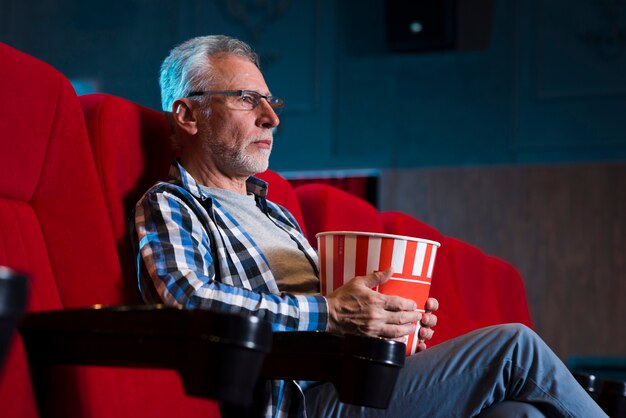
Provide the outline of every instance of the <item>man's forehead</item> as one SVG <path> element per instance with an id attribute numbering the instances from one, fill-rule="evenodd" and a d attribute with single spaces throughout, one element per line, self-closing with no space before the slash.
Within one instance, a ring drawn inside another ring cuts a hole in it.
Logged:
<path id="1" fill-rule="evenodd" d="M 254 63 L 245 58 L 234 55 L 227 55 L 223 54 L 210 58 L 214 73 L 214 89 L 246 89 L 257 90 L 263 93 L 268 93 L 268 89 L 263 76 Z"/>

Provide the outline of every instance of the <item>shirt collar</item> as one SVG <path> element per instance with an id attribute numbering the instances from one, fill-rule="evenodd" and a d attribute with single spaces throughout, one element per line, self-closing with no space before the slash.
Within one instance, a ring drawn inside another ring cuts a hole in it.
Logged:
<path id="1" fill-rule="evenodd" d="M 171 179 L 179 181 L 185 189 L 189 191 L 193 195 L 198 198 L 204 200 L 210 196 L 200 187 L 196 181 L 183 167 L 179 160 L 176 160 L 170 167 L 169 175 Z M 247 192 L 255 195 L 260 198 L 265 199 L 267 194 L 268 183 L 256 177 L 252 176 L 247 179 L 246 184 Z"/>

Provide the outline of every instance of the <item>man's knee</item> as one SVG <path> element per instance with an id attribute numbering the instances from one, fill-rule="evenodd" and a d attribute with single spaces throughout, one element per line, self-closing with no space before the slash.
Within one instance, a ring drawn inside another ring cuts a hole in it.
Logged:
<path id="1" fill-rule="evenodd" d="M 511 339 L 534 339 L 538 338 L 537 334 L 531 329 L 525 325 L 520 323 L 508 323 L 506 324 L 496 325 L 494 328 L 501 334 Z"/>

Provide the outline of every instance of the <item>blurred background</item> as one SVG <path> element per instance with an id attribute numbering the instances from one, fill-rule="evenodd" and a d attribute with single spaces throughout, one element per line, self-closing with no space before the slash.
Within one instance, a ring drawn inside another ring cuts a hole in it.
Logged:
<path id="1" fill-rule="evenodd" d="M 0 0 L 0 40 L 53 65 L 70 79 L 79 94 L 104 91 L 159 110 L 158 67 L 173 46 L 195 35 L 228 34 L 249 42 L 261 56 L 263 71 L 274 95 L 284 97 L 287 103 L 277 135 L 270 167 L 290 178 L 364 176 L 374 178 L 375 194 L 371 199 L 381 210 L 400 210 L 419 218 L 439 229 L 513 263 L 524 276 L 535 328 L 564 361 L 574 356 L 626 357 L 626 122 L 626 1 L 620 0 L 497 0 L 453 1 L 343 0 Z"/>

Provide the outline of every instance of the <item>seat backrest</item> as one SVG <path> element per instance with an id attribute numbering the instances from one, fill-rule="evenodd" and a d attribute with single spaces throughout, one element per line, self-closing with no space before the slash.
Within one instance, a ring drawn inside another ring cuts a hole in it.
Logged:
<path id="1" fill-rule="evenodd" d="M 29 311 L 45 310 L 111 302 L 119 289 L 102 284 L 103 278 L 121 281 L 121 273 L 94 166 L 78 101 L 70 83 L 51 66 L 0 43 L 0 113 L 0 236 L 0 264 L 30 275 Z M 3 416 L 36 416 L 36 409 L 21 340 L 17 337 L 0 380 L 0 402 Z M 52 389 L 51 397 L 68 405 L 66 411 L 73 410 L 81 393 L 79 382 L 86 375 L 70 372 L 62 380 L 63 384 Z"/>
<path id="2" fill-rule="evenodd" d="M 451 249 L 443 235 L 433 227 L 419 220 L 401 212 L 387 211 L 380 214 L 386 232 L 392 234 L 423 238 L 440 242 L 441 246 L 438 251 L 433 272 L 430 296 L 436 298 L 441 305 L 437 313 L 439 321 L 434 335 L 428 346 L 432 346 L 465 333 L 472 328 L 468 317 L 468 310 L 461 292 L 461 287 L 458 282 L 459 276 L 455 271 L 451 254 Z"/>
<path id="3" fill-rule="evenodd" d="M 0 190 L 6 212 L 0 219 L 7 226 L 1 231 L 6 244 L 3 262 L 15 269 L 24 271 L 32 276 L 32 307 L 38 309 L 85 306 L 97 303 L 110 303 L 119 299 L 120 289 L 110 285 L 111 281 L 121 281 L 122 277 L 104 204 L 76 94 L 66 78 L 48 65 L 2 44 L 1 102 L 0 181 Z M 108 283 L 100 283 L 100 278 L 108 278 Z"/>
<path id="4" fill-rule="evenodd" d="M 163 114 L 118 97 L 105 94 L 89 94 L 79 98 L 83 110 L 90 143 L 99 179 L 104 195 L 121 265 L 126 279 L 124 297 L 120 302 L 129 303 L 141 303 L 135 280 L 129 279 L 135 276 L 135 264 L 127 229 L 127 220 L 135 204 L 150 186 L 160 180 L 166 180 L 170 164 L 176 155 L 169 139 L 170 130 Z"/>
<path id="5" fill-rule="evenodd" d="M 497 298 L 497 287 L 493 276 L 488 274 L 488 266 L 487 257 L 481 249 L 455 238 L 448 237 L 447 242 L 451 250 L 454 270 L 458 277 L 462 296 L 468 309 L 468 313 L 473 329 L 503 323 L 504 321 Z"/>
<path id="6" fill-rule="evenodd" d="M 531 328 L 533 327 L 532 319 L 530 313 L 527 296 L 523 279 L 521 275 L 516 268 L 506 261 L 494 256 L 487 256 L 487 274 L 492 277 L 493 282 L 495 283 L 497 300 L 499 304 L 501 316 L 504 322 L 510 322 L 521 323 Z"/>
<path id="7" fill-rule="evenodd" d="M 317 249 L 317 241 L 315 235 L 320 232 L 329 231 L 354 231 L 384 233 L 384 228 L 376 208 L 364 200 L 342 190 L 326 184 L 306 184 L 295 188 L 302 212 L 307 233 L 307 238 L 313 247 Z"/>
<path id="8" fill-rule="evenodd" d="M 125 294 L 117 303 L 141 303 L 136 283 L 135 263 L 128 234 L 127 221 L 136 203 L 149 187 L 158 181 L 167 179 L 169 167 L 176 155 L 169 139 L 170 129 L 163 114 L 122 98 L 105 94 L 91 94 L 80 97 L 92 152 L 101 186 L 104 193 L 108 219 L 114 232 L 117 250 L 126 281 Z M 108 370 L 108 378 L 121 382 L 128 398 L 124 416 L 179 417 L 219 417 L 219 410 L 216 402 L 188 397 L 183 391 L 178 376 L 172 371 L 148 370 Z M 167 396 L 154 395 L 167 392 Z"/>
<path id="9" fill-rule="evenodd" d="M 0 119 L 0 245 L 0 264 L 28 273 L 31 278 L 28 310 L 60 308 L 61 304 L 50 264 L 32 253 L 45 254 L 46 249 L 42 232 L 37 226 L 36 216 L 29 202 L 37 183 L 37 162 L 33 162 L 27 166 L 22 166 L 27 156 L 41 160 L 43 151 L 39 149 L 31 153 L 29 141 L 23 139 L 24 136 L 37 137 L 43 142 L 50 133 L 53 118 L 49 110 L 55 107 L 59 85 L 58 77 L 49 67 L 0 42 L 0 96 L 0 111 L 3 115 Z M 14 333 L 4 368 L 0 374 L 0 403 L 3 407 L 3 415 L 7 417 L 34 417 L 38 415 L 21 339 Z M 28 91 L 28 83 L 33 79 L 39 80 L 39 85 L 52 93 L 35 95 L 31 90 L 31 98 L 22 94 Z M 31 106 L 42 111 L 29 112 L 29 117 L 15 118 L 16 113 L 25 113 Z M 28 225 L 29 230 L 24 230 L 23 224 Z"/>
<path id="10" fill-rule="evenodd" d="M 453 255 L 455 270 L 461 276 L 459 282 L 467 305 L 472 307 L 470 311 L 474 328 L 503 323 L 517 322 L 532 327 L 532 323 L 522 275 L 509 263 L 496 257 L 486 254 L 478 248 L 458 239 L 448 238 Z"/>

